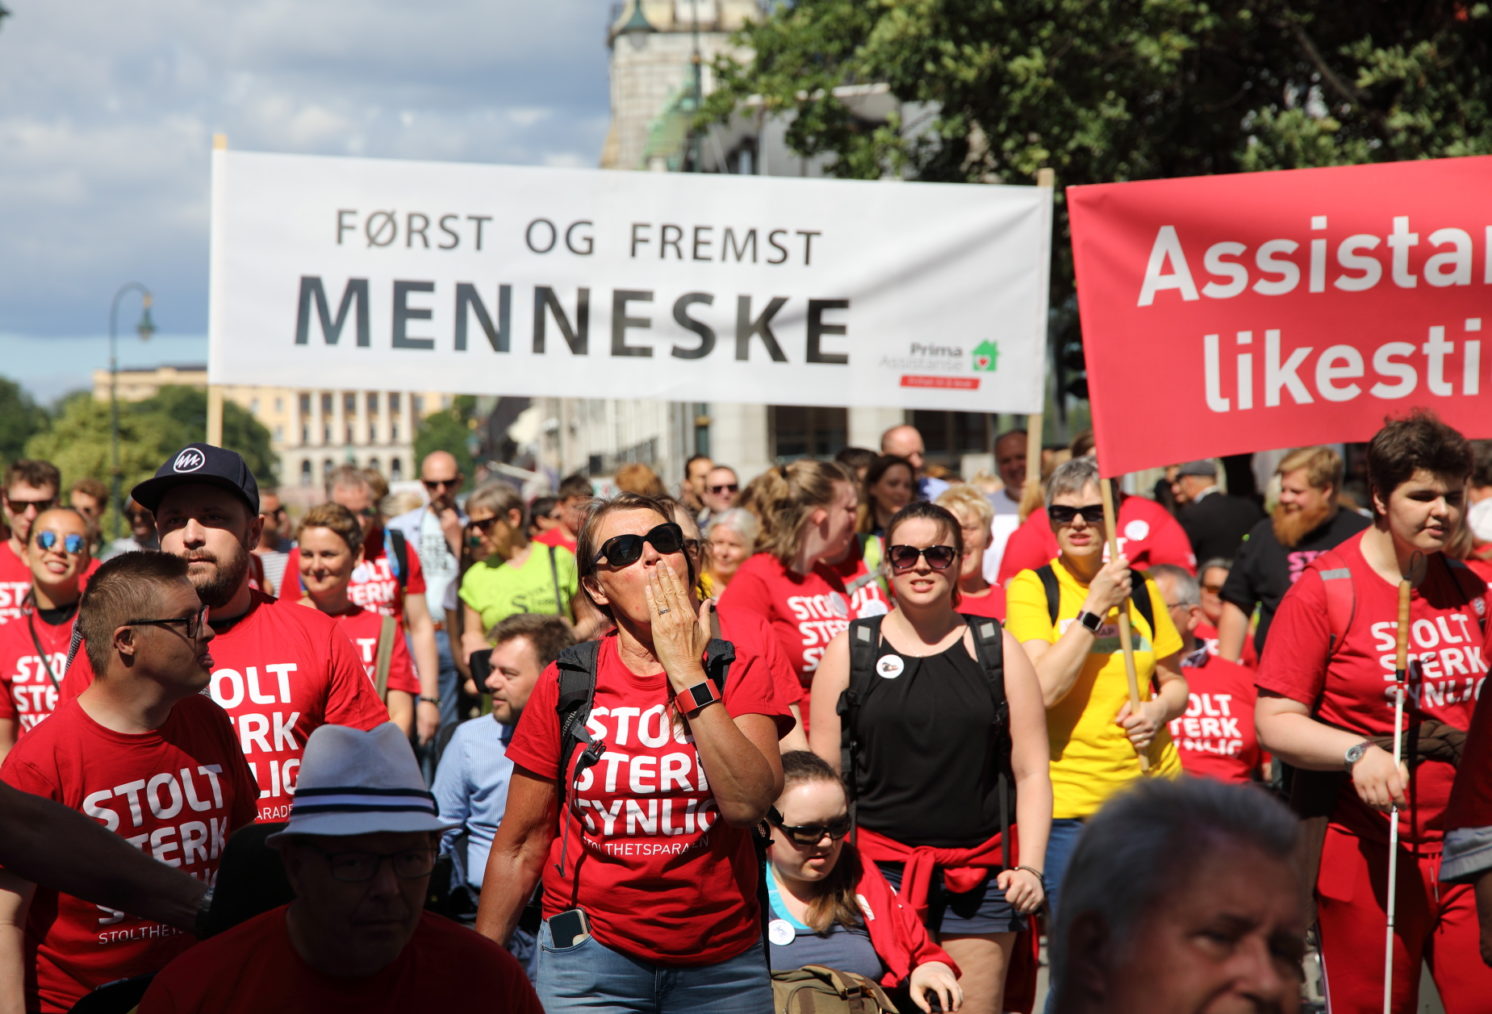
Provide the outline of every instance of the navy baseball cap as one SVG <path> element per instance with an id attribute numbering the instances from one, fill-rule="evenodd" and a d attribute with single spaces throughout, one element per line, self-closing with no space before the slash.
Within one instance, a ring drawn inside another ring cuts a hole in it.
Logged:
<path id="1" fill-rule="evenodd" d="M 255 516 L 259 511 L 259 494 L 256 482 L 245 461 L 237 452 L 197 441 L 188 445 L 160 467 L 153 478 L 143 481 L 133 488 L 131 495 L 136 502 L 155 513 L 166 493 L 177 486 L 200 483 L 218 486 L 240 495 Z"/>

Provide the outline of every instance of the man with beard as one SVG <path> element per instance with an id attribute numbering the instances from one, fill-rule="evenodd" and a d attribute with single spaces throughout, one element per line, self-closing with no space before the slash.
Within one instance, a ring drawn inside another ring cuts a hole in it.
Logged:
<path id="1" fill-rule="evenodd" d="M 257 482 L 238 453 L 203 443 L 189 445 L 132 490 L 133 499 L 154 514 L 164 551 L 187 560 L 188 575 L 208 613 L 215 636 L 210 696 L 228 712 L 260 788 L 258 820 L 279 821 L 287 817 L 303 748 L 311 732 L 323 723 L 368 729 L 390 718 L 366 676 L 355 649 L 330 618 L 310 609 L 276 606 L 276 600 L 249 585 L 249 553 L 261 533 Z M 87 658 L 82 655 L 70 664 L 61 693 L 64 699 L 76 696 L 93 681 Z"/>
<path id="2" fill-rule="evenodd" d="M 1369 520 L 1355 512 L 1341 509 L 1336 501 L 1343 479 L 1343 461 L 1335 451 L 1326 447 L 1298 448 L 1284 457 L 1276 469 L 1281 485 L 1280 499 L 1271 516 L 1255 525 L 1239 550 L 1221 593 L 1224 608 L 1218 624 L 1218 655 L 1230 661 L 1240 662 L 1250 617 L 1257 604 L 1260 614 L 1254 639 L 1257 652 L 1262 656 L 1267 632 L 1281 600 L 1310 562 L 1318 555 L 1368 527 Z"/>

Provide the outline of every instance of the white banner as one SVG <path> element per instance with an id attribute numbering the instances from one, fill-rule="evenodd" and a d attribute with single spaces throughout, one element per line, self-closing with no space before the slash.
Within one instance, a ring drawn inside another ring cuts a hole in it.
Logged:
<path id="1" fill-rule="evenodd" d="M 209 379 L 221 383 L 523 395 L 1030 412 L 1041 410 L 1051 229 L 1050 188 L 815 180 L 533 168 L 262 154 L 214 151 Z"/>

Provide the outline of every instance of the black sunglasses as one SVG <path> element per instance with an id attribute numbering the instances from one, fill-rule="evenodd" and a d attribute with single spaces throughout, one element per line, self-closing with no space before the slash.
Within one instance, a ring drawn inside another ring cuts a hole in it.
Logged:
<path id="1" fill-rule="evenodd" d="M 1048 512 L 1050 519 L 1060 525 L 1067 525 L 1072 523 L 1077 517 L 1081 517 L 1088 525 L 1097 525 L 1103 523 L 1104 517 L 1102 504 L 1089 504 L 1084 506 L 1053 505 L 1048 507 Z"/>
<path id="2" fill-rule="evenodd" d="M 480 520 L 470 520 L 467 524 L 467 528 L 485 533 L 489 531 L 493 525 L 497 523 L 500 519 L 497 515 L 492 517 Z"/>
<path id="3" fill-rule="evenodd" d="M 805 847 L 817 845 L 826 834 L 832 841 L 839 841 L 848 835 L 852 829 L 852 821 L 848 815 L 825 823 L 802 825 L 788 825 L 784 823 L 780 813 L 774 807 L 768 814 L 769 821 L 784 833 L 793 844 Z"/>
<path id="4" fill-rule="evenodd" d="M 23 515 L 28 508 L 34 507 L 39 514 L 51 509 L 55 503 L 55 498 L 28 500 L 6 496 L 5 500 L 12 512 Z"/>
<path id="5" fill-rule="evenodd" d="M 716 494 L 728 493 L 735 493 L 739 491 L 739 483 L 729 483 L 731 484 L 714 485 L 707 487 L 709 491 Z"/>
<path id="6" fill-rule="evenodd" d="M 445 487 L 454 487 L 460 484 L 461 479 L 459 476 L 451 479 L 447 479 L 421 480 L 423 485 L 430 490 Z"/>
<path id="7" fill-rule="evenodd" d="M 644 543 L 651 543 L 658 552 L 666 555 L 683 551 L 685 547 L 683 532 L 678 524 L 667 522 L 655 527 L 643 535 L 628 534 L 616 536 L 603 543 L 592 564 L 599 564 L 604 560 L 608 566 L 615 568 L 628 567 L 642 556 Z"/>
<path id="8" fill-rule="evenodd" d="M 189 616 L 158 619 L 138 619 L 127 621 L 123 626 L 172 626 L 176 624 L 183 624 L 186 638 L 192 641 L 198 637 L 206 621 L 209 609 L 206 605 Z"/>
<path id="9" fill-rule="evenodd" d="M 930 568 L 939 571 L 945 570 L 951 566 L 957 554 L 953 546 L 941 545 L 919 547 L 898 544 L 890 546 L 885 554 L 895 570 L 909 570 L 917 566 L 919 557 L 925 557 Z"/>

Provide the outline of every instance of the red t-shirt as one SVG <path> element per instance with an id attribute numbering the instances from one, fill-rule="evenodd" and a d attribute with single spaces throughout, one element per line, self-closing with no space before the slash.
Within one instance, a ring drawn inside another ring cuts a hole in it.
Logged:
<path id="1" fill-rule="evenodd" d="M 9 539 L 0 543 L 0 625 L 20 617 L 27 596 L 31 589 L 33 577 L 26 561 L 16 553 Z M 87 578 L 99 568 L 100 562 L 93 558 L 84 570 L 80 588 L 86 585 Z"/>
<path id="2" fill-rule="evenodd" d="M 1179 523 L 1160 505 L 1142 496 L 1125 495 L 1117 507 L 1117 539 L 1121 553 L 1127 556 L 1132 567 L 1143 570 L 1160 563 L 1175 564 L 1194 574 L 1197 562 L 1189 540 Z M 1016 574 L 1024 570 L 1035 570 L 1057 556 L 1059 550 L 1046 510 L 1042 508 L 1032 512 L 1008 541 L 1000 564 L 998 583 L 1004 585 Z"/>
<path id="3" fill-rule="evenodd" d="M 205 697 L 194 695 L 177 702 L 160 730 L 143 734 L 118 734 L 93 721 L 76 699 L 60 706 L 52 717 L 16 744 L 0 769 L 0 778 L 17 789 L 53 800 L 89 816 L 160 861 L 209 883 L 215 878 L 219 859 L 230 832 L 254 820 L 256 789 L 225 713 Z M 176 929 L 37 886 L 28 914 L 25 949 L 28 1007 L 40 1000 L 41 1010 L 69 1010 L 81 997 L 103 983 L 157 970 L 195 942 L 193 937 Z"/>
<path id="4" fill-rule="evenodd" d="M 335 625 L 348 639 L 357 651 L 370 680 L 375 680 L 378 642 L 382 631 L 383 615 L 354 605 L 352 611 L 332 616 Z M 387 688 L 406 692 L 418 697 L 421 689 L 402 631 L 396 623 L 393 637 Z"/>
<path id="5" fill-rule="evenodd" d="M 314 1014 L 338 1011 L 499 1011 L 505 1014 L 544 1014 L 538 1000 L 517 962 L 503 947 L 452 921 L 424 912 L 412 937 L 392 963 L 371 976 L 352 979 L 326 975 L 307 965 L 289 942 L 285 905 L 257 916 L 199 945 L 188 958 L 178 959 L 153 979 L 138 1009 L 143 1014 Z"/>
<path id="6" fill-rule="evenodd" d="M 26 614 L 13 621 L 0 625 L 0 682 L 5 690 L 0 695 L 0 718 L 18 721 L 18 734 L 24 734 L 54 712 L 58 701 L 59 689 L 76 615 L 62 624 L 50 625 L 31 609 Z"/>
<path id="7" fill-rule="evenodd" d="M 738 653 L 760 656 L 769 674 L 776 703 L 785 711 L 790 704 L 797 703 L 801 694 L 801 689 L 796 672 L 768 623 L 756 614 L 743 611 L 735 611 L 728 617 L 722 614 L 720 618 L 721 636 L 736 646 Z M 805 709 L 802 717 L 806 724 L 807 714 Z"/>
<path id="8" fill-rule="evenodd" d="M 380 529 L 364 541 L 364 558 L 353 571 L 348 590 L 349 598 L 358 605 L 383 615 L 395 616 L 403 626 L 405 617 L 404 602 L 406 594 L 426 594 L 426 585 L 419 556 L 413 544 L 406 542 L 408 573 L 403 580 L 395 574 L 398 564 L 397 558 L 390 553 L 392 536 L 385 538 L 384 530 Z M 287 594 L 283 587 L 279 596 L 288 600 L 298 599 L 301 588 L 298 545 L 290 550 L 282 583 L 297 590 L 297 594 Z"/>
<path id="9" fill-rule="evenodd" d="M 538 534 L 532 540 L 533 542 L 558 548 L 564 548 L 575 554 L 578 548 L 578 541 L 569 535 L 568 531 L 563 526 L 557 525 L 556 526 Z"/>
<path id="10" fill-rule="evenodd" d="M 819 566 L 805 576 L 792 573 L 771 554 L 757 553 L 742 564 L 721 597 L 719 605 L 723 619 L 737 612 L 749 612 L 767 620 L 797 674 L 801 688 L 798 700 L 806 715 L 811 680 L 828 643 L 856 617 L 882 614 L 887 610 L 874 580 L 861 587 L 856 599 L 865 612 L 854 612 L 844 582 L 832 570 Z"/>
<path id="11" fill-rule="evenodd" d="M 210 685 L 210 696 L 229 713 L 261 790 L 258 821 L 286 820 L 304 745 L 313 729 L 328 723 L 366 730 L 388 720 L 387 710 L 375 694 L 355 649 L 330 618 L 313 609 L 276 604 L 276 600 L 255 591 L 249 612 L 216 635 L 209 647 L 215 666 Z M 86 654 L 80 651 L 63 680 L 63 699 L 74 697 L 93 681 Z"/>
<path id="12" fill-rule="evenodd" d="M 1254 723 L 1254 708 L 1257 695 L 1253 670 L 1210 654 L 1202 665 L 1185 667 L 1183 674 L 1190 690 L 1186 714 L 1169 722 L 1171 738 L 1177 748 L 1183 769 L 1190 775 L 1240 783 L 1251 781 L 1261 768 L 1261 754 Z"/>
<path id="13" fill-rule="evenodd" d="M 1319 721 L 1366 736 L 1392 735 L 1397 588 L 1370 570 L 1361 550 L 1363 534 L 1316 558 L 1284 597 L 1271 627 L 1256 681 L 1259 687 L 1307 705 Z M 1413 673 L 1405 706 L 1406 724 L 1427 715 L 1460 730 L 1469 728 L 1475 701 L 1489 668 L 1480 619 L 1488 605 L 1483 594 L 1470 602 L 1442 556 L 1430 559 L 1426 577 L 1412 595 L 1409 652 Z M 1410 806 L 1401 810 L 1401 835 L 1407 842 L 1439 841 L 1456 767 L 1447 762 L 1425 759 L 1411 765 Z M 1350 571 L 1355 604 L 1352 621 L 1325 670 L 1330 631 L 1329 606 L 1321 569 L 1345 567 Z M 1366 807 L 1348 785 L 1339 797 L 1332 820 L 1356 834 L 1387 840 L 1387 816 Z"/>
<path id="14" fill-rule="evenodd" d="M 691 738 L 672 729 L 669 685 L 663 671 L 644 677 L 632 674 L 619 659 L 616 633 L 601 639 L 594 702 L 587 728 L 592 738 L 605 744 L 603 759 L 574 780 L 572 760 L 565 760 L 566 805 L 543 874 L 544 916 L 578 905 L 587 911 L 597 941 L 643 960 L 674 965 L 709 965 L 737 956 L 761 941 L 757 907 L 757 857 L 750 830 L 731 826 L 722 821 Z M 561 776 L 561 735 L 555 709 L 558 693 L 557 667 L 551 664 L 540 678 L 506 753 L 515 764 L 546 780 Z M 761 658 L 740 649 L 724 687 L 724 706 L 731 715 L 769 715 L 786 732 L 786 708 L 778 705 Z"/>
<path id="15" fill-rule="evenodd" d="M 863 560 L 863 547 L 858 541 L 851 545 L 852 553 L 835 565 L 820 564 L 816 569 L 842 584 L 849 601 L 850 614 L 855 618 L 883 615 L 890 611 L 892 603 L 885 590 Z"/>
<path id="16" fill-rule="evenodd" d="M 966 593 L 960 593 L 955 606 L 956 611 L 964 615 L 997 619 L 1003 623 L 1006 615 L 1004 589 L 998 585 L 991 585 L 983 595 L 971 596 Z"/>

